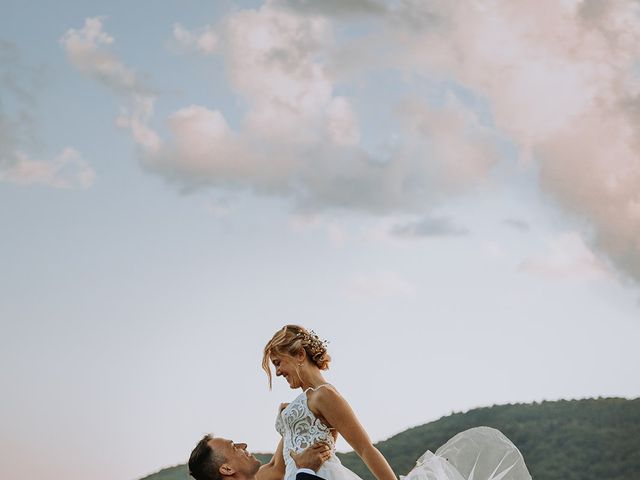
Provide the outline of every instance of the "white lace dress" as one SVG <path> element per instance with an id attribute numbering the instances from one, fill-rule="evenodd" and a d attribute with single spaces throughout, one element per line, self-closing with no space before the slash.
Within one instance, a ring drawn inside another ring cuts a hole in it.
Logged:
<path id="1" fill-rule="evenodd" d="M 307 392 L 312 389 L 307 389 L 292 401 L 278 416 L 276 422 L 276 430 L 283 436 L 283 455 L 286 467 L 284 480 L 295 480 L 296 468 L 295 463 L 291 457 L 290 452 L 299 452 L 318 442 L 326 442 L 331 448 L 333 453 L 317 472 L 318 476 L 328 480 L 362 480 L 359 476 L 342 465 L 335 453 L 335 442 L 331 429 L 319 420 L 307 406 Z"/>
<path id="2" fill-rule="evenodd" d="M 434 453 L 428 451 L 419 458 L 414 469 L 400 480 L 532 480 L 523 458 L 518 449 L 500 431 L 487 427 L 476 427 L 458 434 L 451 439 Z M 321 422 L 310 410 L 307 404 L 307 390 L 294 399 L 278 416 L 276 422 L 276 430 L 283 436 L 283 455 L 286 467 L 284 480 L 295 480 L 296 466 L 290 455 L 290 451 L 299 452 L 319 441 L 325 442 L 331 446 L 333 453 L 317 472 L 318 476 L 328 480 L 362 480 L 359 476 L 342 465 L 335 453 L 335 444 L 331 429 Z"/>

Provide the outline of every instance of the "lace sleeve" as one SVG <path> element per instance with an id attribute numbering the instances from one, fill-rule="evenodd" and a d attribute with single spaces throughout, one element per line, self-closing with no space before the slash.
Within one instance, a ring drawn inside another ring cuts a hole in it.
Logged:
<path id="1" fill-rule="evenodd" d="M 284 421 L 283 421 L 281 412 L 278 412 L 278 413 L 275 424 L 275 428 L 278 433 L 282 436 L 284 436 L 284 432 L 285 430 L 284 425 Z"/>

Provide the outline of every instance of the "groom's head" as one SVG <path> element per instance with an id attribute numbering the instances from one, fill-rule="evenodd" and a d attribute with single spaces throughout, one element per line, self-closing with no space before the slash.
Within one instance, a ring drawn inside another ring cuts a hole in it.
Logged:
<path id="1" fill-rule="evenodd" d="M 216 480 L 249 479 L 254 477 L 260 466 L 260 462 L 252 455 L 247 452 L 247 445 L 243 443 L 238 443 L 222 438 L 205 435 L 198 443 L 191 453 L 188 464 L 190 475 L 197 480 Z"/>

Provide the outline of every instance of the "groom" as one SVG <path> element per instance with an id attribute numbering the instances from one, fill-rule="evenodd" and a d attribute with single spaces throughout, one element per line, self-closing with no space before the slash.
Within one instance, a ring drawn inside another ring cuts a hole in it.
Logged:
<path id="1" fill-rule="evenodd" d="M 196 480 L 282 480 L 282 476 L 276 472 L 272 463 L 261 466 L 261 462 L 247 451 L 247 443 L 238 443 L 222 438 L 205 435 L 196 446 L 190 456 L 188 464 L 190 475 Z M 315 444 L 296 455 L 291 454 L 298 469 L 296 480 L 323 480 L 314 473 L 331 456 L 331 449 L 325 444 Z"/>

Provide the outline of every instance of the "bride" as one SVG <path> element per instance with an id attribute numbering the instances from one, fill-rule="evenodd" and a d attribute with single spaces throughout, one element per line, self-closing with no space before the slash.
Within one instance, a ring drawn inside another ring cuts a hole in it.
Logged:
<path id="1" fill-rule="evenodd" d="M 330 446 L 332 454 L 316 474 L 327 480 L 361 480 L 359 476 L 342 465 L 335 453 L 335 445 L 338 435 L 342 435 L 362 460 L 377 480 L 396 480 L 396 476 L 384 457 L 373 444 L 348 403 L 332 385 L 328 384 L 321 373 L 327 369 L 331 359 L 327 351 L 326 343 L 313 332 L 296 325 L 287 325 L 274 334 L 265 347 L 262 366 L 267 374 L 270 388 L 272 383 L 271 363 L 275 369 L 275 375 L 284 378 L 292 389 L 298 389 L 302 391 L 290 404 L 282 404 L 276 422 L 276 428 L 282 438 L 272 461 L 282 467 L 284 480 L 295 480 L 296 467 L 292 455 L 318 442 L 324 442 Z M 409 480 L 531 480 L 521 454 L 511 442 L 498 431 L 487 427 L 479 427 L 458 434 L 434 453 L 428 451 L 419 458 L 415 468 L 404 479 Z"/>

